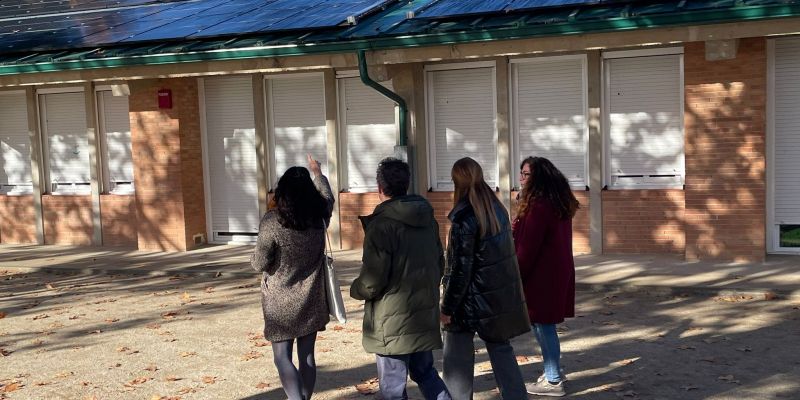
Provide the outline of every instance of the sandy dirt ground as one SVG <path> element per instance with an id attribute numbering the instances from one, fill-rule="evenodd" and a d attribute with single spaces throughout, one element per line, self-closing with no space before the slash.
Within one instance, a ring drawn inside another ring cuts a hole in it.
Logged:
<path id="1" fill-rule="evenodd" d="M 0 399 L 285 399 L 272 361 L 270 344 L 263 339 L 257 277 L 238 277 L 79 275 L 0 271 Z M 747 296 L 708 297 L 610 291 L 577 293 L 577 317 L 559 326 L 569 397 L 591 399 L 800 399 L 800 301 L 755 299 Z M 326 331 L 320 332 L 316 348 L 318 374 L 315 399 L 378 399 L 374 357 L 361 349 L 361 303 L 348 299 L 350 320 L 345 324 L 330 323 Z M 486 352 L 478 339 L 475 372 L 475 399 L 499 398 Z M 531 334 L 513 340 L 522 372 L 529 382 L 541 373 L 541 363 Z M 423 398 L 412 383 L 408 393 L 413 400 Z"/>

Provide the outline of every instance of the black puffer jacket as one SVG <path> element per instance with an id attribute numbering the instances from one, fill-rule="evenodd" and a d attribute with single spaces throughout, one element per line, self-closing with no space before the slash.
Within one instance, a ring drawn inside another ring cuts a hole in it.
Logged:
<path id="1" fill-rule="evenodd" d="M 489 342 L 500 342 L 531 331 L 519 273 L 508 215 L 502 205 L 496 202 L 494 207 L 501 229 L 497 235 L 481 238 L 476 216 L 470 204 L 462 199 L 451 212 L 448 217 L 452 223 L 447 253 L 447 268 L 444 280 L 444 293 L 441 312 L 452 317 L 452 322 L 443 329 L 450 331 L 475 331 L 482 339 Z"/>

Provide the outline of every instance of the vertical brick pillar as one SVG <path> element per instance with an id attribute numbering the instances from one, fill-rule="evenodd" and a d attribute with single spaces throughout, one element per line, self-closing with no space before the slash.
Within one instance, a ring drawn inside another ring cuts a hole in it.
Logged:
<path id="1" fill-rule="evenodd" d="M 136 209 L 138 224 L 138 248 L 144 250 L 186 251 L 196 246 L 192 236 L 206 233 L 200 122 L 197 79 L 192 78 L 143 80 L 131 82 L 130 109 L 132 144 L 136 193 Z M 172 109 L 159 109 L 157 95 L 158 89 L 170 89 L 172 96 Z"/>
<path id="2" fill-rule="evenodd" d="M 731 60 L 706 61 L 704 42 L 688 43 L 685 47 L 685 71 L 686 201 L 686 259 L 722 259 L 738 261 L 763 261 L 766 253 L 765 224 L 765 126 L 767 73 L 766 42 L 764 38 L 740 39 L 736 58 Z"/>

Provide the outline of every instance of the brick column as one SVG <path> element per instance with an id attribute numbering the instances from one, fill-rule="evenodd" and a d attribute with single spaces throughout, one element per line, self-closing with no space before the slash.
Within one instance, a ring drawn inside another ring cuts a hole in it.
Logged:
<path id="1" fill-rule="evenodd" d="M 763 261 L 766 253 L 765 224 L 765 124 L 767 71 L 765 38 L 749 38 L 739 40 L 738 53 L 734 60 L 706 61 L 704 42 L 688 43 L 685 47 L 685 73 L 686 197 L 686 259 L 724 259 L 738 261 Z"/>
<path id="2" fill-rule="evenodd" d="M 138 248 L 144 250 L 185 251 L 195 247 L 194 234 L 206 234 L 200 123 L 197 79 L 192 78 L 131 80 L 130 111 L 132 143 L 136 196 L 135 202 L 138 225 Z M 172 93 L 172 109 L 159 109 L 157 95 L 158 89 L 170 89 Z"/>

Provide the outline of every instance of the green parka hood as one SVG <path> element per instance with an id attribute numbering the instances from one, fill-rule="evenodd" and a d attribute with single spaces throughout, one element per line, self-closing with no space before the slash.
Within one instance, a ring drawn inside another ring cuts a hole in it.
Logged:
<path id="1" fill-rule="evenodd" d="M 418 195 L 406 195 L 394 197 L 385 201 L 377 206 L 372 215 L 359 217 L 365 230 L 369 223 L 376 218 L 381 217 L 398 221 L 413 227 L 422 227 L 431 226 L 433 219 L 433 209 L 429 202 L 424 198 Z"/>

